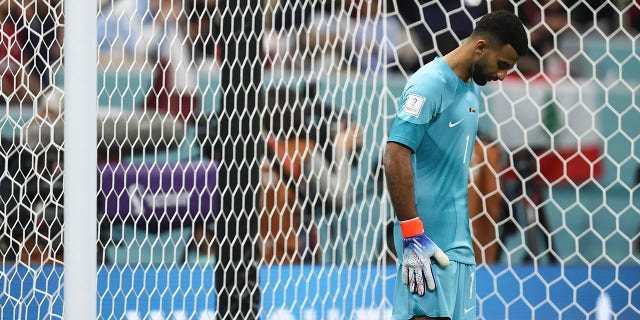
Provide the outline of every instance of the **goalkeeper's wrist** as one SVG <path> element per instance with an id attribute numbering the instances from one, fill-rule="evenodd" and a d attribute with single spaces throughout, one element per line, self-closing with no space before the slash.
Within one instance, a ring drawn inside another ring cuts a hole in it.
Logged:
<path id="1" fill-rule="evenodd" d="M 416 217 L 408 220 L 399 221 L 401 231 L 403 238 L 410 238 L 424 233 L 424 229 L 423 224 L 419 217 Z"/>

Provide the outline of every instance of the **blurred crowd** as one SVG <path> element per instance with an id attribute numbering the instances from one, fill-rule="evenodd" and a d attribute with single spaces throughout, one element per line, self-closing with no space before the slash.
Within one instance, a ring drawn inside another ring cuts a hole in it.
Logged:
<path id="1" fill-rule="evenodd" d="M 536 74 L 541 71 L 556 74 L 566 73 L 568 67 L 563 65 L 569 59 L 562 50 L 564 42 L 578 41 L 586 37 L 634 36 L 640 31 L 640 4 L 632 0 L 606 2 L 587 0 L 576 3 L 560 0 L 534 0 L 520 1 L 496 0 L 489 3 L 485 0 L 406 1 L 370 0 L 310 1 L 264 0 L 263 46 L 265 53 L 264 68 L 278 70 L 303 70 L 306 74 L 321 75 L 349 70 L 367 74 L 378 72 L 383 69 L 408 74 L 437 55 L 444 55 L 470 34 L 474 20 L 490 10 L 504 9 L 517 12 L 531 32 L 531 54 L 517 66 L 523 74 Z M 157 93 L 177 91 L 180 97 L 166 93 L 157 104 L 167 104 L 194 94 L 197 70 L 217 68 L 219 57 L 221 13 L 214 0 L 98 0 L 98 41 L 101 65 L 115 68 L 123 63 L 150 64 L 158 77 L 163 77 L 164 83 L 153 89 Z M 60 63 L 63 38 L 62 0 L 3 0 L 0 5 L 0 20 L 2 24 L 2 41 L 0 55 L 4 99 L 14 104 L 31 101 L 51 83 Z"/>
<path id="2" fill-rule="evenodd" d="M 62 8 L 62 2 L 57 0 L 46 1 L 42 0 L 2 0 L 0 4 L 0 22 L 1 26 L 0 51 L 0 74 L 2 79 L 1 94 L 3 100 L 15 104 L 32 102 L 41 90 L 49 86 L 53 78 L 54 66 L 60 64 L 63 35 L 62 27 L 63 23 Z"/>
<path id="3" fill-rule="evenodd" d="M 408 75 L 437 55 L 444 55 L 454 48 L 471 33 L 474 21 L 489 10 L 506 10 L 515 11 L 531 31 L 531 53 L 517 65 L 524 76 L 535 76 L 541 72 L 554 76 L 561 76 L 570 71 L 573 76 L 582 76 L 577 66 L 570 70 L 566 64 L 569 56 L 565 48 L 586 37 L 616 37 L 623 31 L 633 36 L 640 31 L 640 10 L 635 1 L 628 0 L 611 3 L 589 0 L 574 4 L 569 1 L 553 0 L 531 0 L 515 2 L 506 0 L 491 1 L 488 5 L 487 0 L 403 1 L 374 0 L 306 1 L 277 0 L 263 0 L 264 24 L 262 41 L 265 54 L 264 67 L 277 72 L 303 71 L 306 78 L 318 77 L 343 72 L 356 72 L 364 75 L 377 73 L 383 70 Z M 100 48 L 110 61 L 119 55 L 145 63 L 159 59 L 172 66 L 174 74 L 171 79 L 179 89 L 193 90 L 194 74 L 203 68 L 215 68 L 219 58 L 220 24 L 221 14 L 214 0 L 190 0 L 182 2 L 165 0 L 137 1 L 116 1 L 102 7 L 99 19 Z M 122 16 L 135 17 L 134 23 L 124 22 Z M 158 50 L 149 52 L 150 45 Z"/>
<path id="4" fill-rule="evenodd" d="M 518 72 L 525 76 L 547 75 L 551 77 L 580 76 L 580 70 L 573 68 L 562 49 L 564 44 L 590 37 L 636 36 L 640 31 L 640 0 L 607 2 L 588 0 L 579 2 L 554 0 L 492 1 L 448 0 L 436 1 L 345 0 L 329 1 L 264 0 L 264 29 L 262 33 L 265 69 L 285 72 L 302 71 L 309 79 L 343 72 L 370 75 L 385 71 L 407 75 L 438 55 L 446 54 L 471 33 L 474 20 L 487 12 L 502 9 L 515 11 L 530 30 L 531 53 L 518 63 Z M 351 198 L 338 196 L 351 194 L 346 173 L 353 164 L 350 160 L 362 144 L 362 131 L 355 120 L 325 116 L 331 112 L 318 111 L 317 96 L 275 89 L 267 92 L 268 119 L 263 119 L 264 136 L 270 148 L 262 167 L 263 207 L 270 214 L 261 218 L 265 227 L 261 231 L 269 261 L 307 262 L 320 260 L 315 217 L 319 214 L 308 207 L 318 207 L 302 199 L 313 189 L 314 196 L 326 202 L 323 211 L 339 211 Z M 194 116 L 202 106 L 202 93 L 197 84 L 198 72 L 217 72 L 220 58 L 220 30 L 222 15 L 215 0 L 98 0 L 98 28 L 99 64 L 106 69 L 136 66 L 151 68 L 153 82 L 139 111 L 168 115 L 171 129 L 162 133 L 184 132 L 182 128 L 195 125 Z M 62 13 L 63 0 L 0 0 L 0 53 L 1 99 L 8 108 L 34 108 L 34 123 L 62 124 L 62 92 L 54 81 L 62 63 L 64 17 Z M 18 261 L 47 263 L 62 260 L 61 231 L 62 194 L 61 183 L 62 157 L 61 138 L 49 137 L 50 144 L 36 143 L 24 152 L 15 152 L 20 137 L 3 137 L 1 153 L 5 166 L 2 176 L 2 218 L 10 226 L 0 249 Z M 472 178 L 470 193 L 473 216 L 484 208 L 492 212 L 473 220 L 484 232 L 476 244 L 478 256 L 484 261 L 495 262 L 498 254 L 494 224 L 499 218 L 500 204 L 496 202 L 495 167 L 496 151 L 490 140 L 475 149 L 488 150 L 477 154 L 478 167 Z M 211 227 L 203 224 L 194 231 L 193 247 L 205 257 L 212 256 Z M 141 114 L 135 118 L 138 124 L 149 123 L 148 127 L 167 128 L 167 123 Z M 112 145 L 102 151 L 101 161 L 121 160 L 122 151 L 108 151 Z M 157 142 L 172 139 L 149 133 L 146 137 L 155 141 L 149 145 L 157 148 Z M 308 188 L 283 188 L 289 184 L 302 185 L 302 180 Z M 32 141 L 42 138 L 42 129 L 36 129 Z M 314 124 L 306 121 L 319 115 L 325 118 Z M 142 124 L 129 134 L 142 134 Z"/>

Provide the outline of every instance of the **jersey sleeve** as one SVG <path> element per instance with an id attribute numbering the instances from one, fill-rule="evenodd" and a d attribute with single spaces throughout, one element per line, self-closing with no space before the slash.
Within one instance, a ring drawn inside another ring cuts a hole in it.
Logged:
<path id="1" fill-rule="evenodd" d="M 429 122 L 441 112 L 443 108 L 443 99 L 446 89 L 445 80 L 442 76 L 435 74 L 426 74 L 417 79 L 411 79 L 407 85 L 399 101 L 399 107 L 390 132 L 388 141 L 396 142 L 405 145 L 415 152 L 422 140 Z"/>

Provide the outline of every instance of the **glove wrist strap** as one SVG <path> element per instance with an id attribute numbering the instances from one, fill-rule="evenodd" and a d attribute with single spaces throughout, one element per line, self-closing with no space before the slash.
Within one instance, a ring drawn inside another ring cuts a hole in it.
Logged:
<path id="1" fill-rule="evenodd" d="M 399 223 L 401 230 L 403 238 L 408 238 L 416 236 L 424 233 L 424 230 L 422 221 L 417 217 L 415 218 L 403 221 L 399 221 Z"/>

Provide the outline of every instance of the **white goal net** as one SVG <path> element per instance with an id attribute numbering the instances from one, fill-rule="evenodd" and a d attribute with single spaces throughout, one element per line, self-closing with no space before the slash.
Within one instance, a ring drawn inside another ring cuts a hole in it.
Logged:
<path id="1" fill-rule="evenodd" d="M 385 192 L 381 156 L 403 87 L 413 72 L 436 56 L 447 54 L 469 35 L 477 18 L 490 11 L 511 10 L 521 18 L 529 33 L 531 50 L 503 82 L 483 87 L 479 126 L 469 179 L 469 206 L 477 263 L 478 319 L 640 319 L 640 110 L 638 106 L 640 5 L 637 1 L 481 0 L 338 0 L 99 0 L 97 16 L 97 165 L 96 224 L 84 227 L 97 229 L 97 319 L 390 319 L 396 268 L 392 237 L 393 213 Z M 74 35 L 65 28 L 65 0 L 0 0 L 1 144 L 0 161 L 0 319 L 62 319 L 65 262 L 63 234 L 65 208 L 62 178 L 65 168 L 64 66 L 65 38 Z"/>

